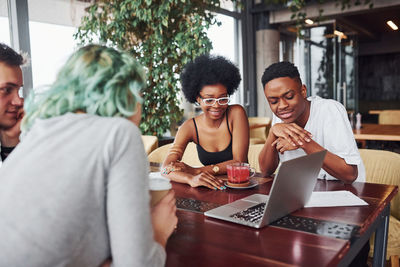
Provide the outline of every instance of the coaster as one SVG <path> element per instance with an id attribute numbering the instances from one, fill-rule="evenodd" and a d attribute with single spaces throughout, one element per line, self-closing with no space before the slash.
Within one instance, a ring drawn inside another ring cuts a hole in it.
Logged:
<path id="1" fill-rule="evenodd" d="M 250 179 L 249 181 L 242 183 L 232 183 L 228 181 L 226 182 L 227 184 L 228 185 L 232 187 L 248 187 L 250 184 Z"/>
<path id="2" fill-rule="evenodd" d="M 257 186 L 259 184 L 255 181 L 250 181 L 248 185 L 249 186 L 233 186 L 232 184 L 228 184 L 226 181 L 224 184 L 226 187 L 234 189 L 249 189 Z"/>

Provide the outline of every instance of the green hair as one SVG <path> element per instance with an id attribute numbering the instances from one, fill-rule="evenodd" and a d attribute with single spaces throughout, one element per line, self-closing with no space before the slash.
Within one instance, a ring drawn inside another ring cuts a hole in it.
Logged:
<path id="1" fill-rule="evenodd" d="M 49 89 L 42 93 L 35 93 L 32 91 L 25 103 L 25 115 L 21 124 L 22 131 L 26 131 L 30 129 L 36 119 L 46 119 L 62 115 L 69 112 L 81 111 L 90 114 L 108 117 L 131 117 L 136 111 L 137 102 L 142 102 L 140 95 L 141 90 L 145 85 L 145 76 L 143 68 L 128 53 L 118 51 L 112 48 L 98 45 L 89 45 L 81 48 L 73 54 L 59 72 L 55 82 L 51 85 Z"/>

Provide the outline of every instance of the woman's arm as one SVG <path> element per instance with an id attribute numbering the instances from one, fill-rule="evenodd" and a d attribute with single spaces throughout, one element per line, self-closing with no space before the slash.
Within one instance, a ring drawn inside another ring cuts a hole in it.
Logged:
<path id="1" fill-rule="evenodd" d="M 180 127 L 175 138 L 174 143 L 162 165 L 162 170 L 163 175 L 176 182 L 184 183 L 188 184 L 193 187 L 204 186 L 213 189 L 223 189 L 223 181 L 217 178 L 212 175 L 208 171 L 201 168 L 194 168 L 181 162 L 180 161 L 186 148 L 188 143 L 193 140 L 193 136 L 194 126 L 192 121 L 188 120 Z"/>
<path id="2" fill-rule="evenodd" d="M 146 155 L 140 137 L 140 131 L 132 123 L 121 124 L 117 131 L 111 131 L 112 132 L 106 146 L 105 152 L 106 158 L 110 158 L 111 162 L 106 165 L 108 175 L 108 179 L 105 183 L 106 196 L 106 208 L 105 208 L 113 265 L 114 266 L 164 266 L 166 254 L 162 244 L 160 244 L 154 240 L 150 209 L 148 178 L 148 164 Z M 166 229 L 171 229 L 176 223 L 175 219 L 171 216 L 172 220 L 165 221 Z"/>

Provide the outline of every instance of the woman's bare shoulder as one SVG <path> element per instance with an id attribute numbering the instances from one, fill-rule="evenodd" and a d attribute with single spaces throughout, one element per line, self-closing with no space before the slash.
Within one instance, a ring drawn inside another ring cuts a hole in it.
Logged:
<path id="1" fill-rule="evenodd" d="M 192 118 L 191 118 L 187 120 L 180 126 L 179 127 L 176 137 L 176 139 L 183 139 L 188 140 L 190 141 L 192 139 L 194 130 L 194 123 Z"/>
<path id="2" fill-rule="evenodd" d="M 236 120 L 236 117 L 241 118 L 246 117 L 247 119 L 247 115 L 245 110 L 242 105 L 237 104 L 233 104 L 235 105 L 230 105 L 229 110 L 229 114 L 227 115 L 232 115 L 231 117 L 235 118 Z"/>

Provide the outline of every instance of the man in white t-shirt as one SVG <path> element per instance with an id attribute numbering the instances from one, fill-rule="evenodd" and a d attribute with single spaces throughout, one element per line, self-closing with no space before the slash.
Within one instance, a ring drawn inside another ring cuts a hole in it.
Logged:
<path id="1" fill-rule="evenodd" d="M 271 109 L 274 114 L 271 128 L 264 146 L 259 156 L 259 163 L 263 175 L 271 175 L 276 169 L 280 161 L 284 161 L 326 149 L 328 151 L 318 178 L 327 179 L 338 179 L 346 183 L 359 182 L 365 182 L 365 170 L 353 134 L 347 115 L 346 109 L 338 101 L 316 97 L 307 97 L 307 88 L 302 82 L 297 68 L 291 62 L 280 62 L 271 65 L 265 71 L 262 77 L 264 92 Z"/>
<path id="2" fill-rule="evenodd" d="M 26 60 L 11 48 L 4 44 L 0 43 L 0 146 L 0 164 L 8 155 L 19 142 L 20 127 L 20 123 L 23 116 L 23 99 L 19 96 L 19 91 L 23 84 L 23 80 L 21 68 L 20 66 L 24 64 Z"/>

